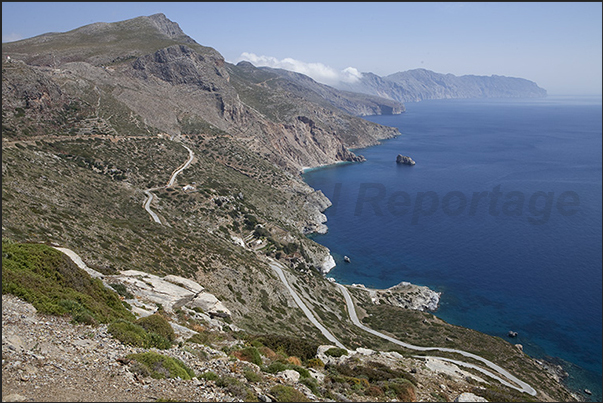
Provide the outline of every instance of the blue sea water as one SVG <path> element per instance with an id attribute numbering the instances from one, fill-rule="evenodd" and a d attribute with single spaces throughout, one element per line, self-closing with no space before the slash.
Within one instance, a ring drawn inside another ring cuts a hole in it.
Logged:
<path id="1" fill-rule="evenodd" d="M 518 331 L 518 336 L 508 342 L 522 344 L 526 353 L 537 358 L 558 357 L 570 374 L 567 383 L 576 390 L 590 389 L 594 394 L 586 400 L 601 401 L 602 341 L 602 131 L 601 98 L 548 97 L 533 99 L 438 100 L 406 104 L 407 111 L 400 115 L 366 117 L 370 121 L 399 128 L 402 134 L 377 146 L 354 151 L 365 156 L 366 162 L 330 166 L 305 172 L 304 178 L 309 185 L 322 191 L 334 204 L 326 211 L 328 234 L 312 236 L 314 240 L 330 248 L 337 265 L 328 275 L 345 284 L 358 283 L 377 288 L 386 288 L 406 280 L 442 292 L 440 309 L 434 314 L 446 321 L 507 339 L 508 330 Z M 417 162 L 414 166 L 395 164 L 397 154 L 408 155 Z M 343 255 L 350 256 L 351 263 L 343 263 Z"/>

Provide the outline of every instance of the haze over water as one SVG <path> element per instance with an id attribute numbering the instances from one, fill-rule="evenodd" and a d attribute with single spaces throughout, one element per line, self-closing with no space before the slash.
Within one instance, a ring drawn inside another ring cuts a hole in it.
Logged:
<path id="1" fill-rule="evenodd" d="M 602 343 L 602 153 L 601 98 L 548 97 L 540 99 L 442 100 L 406 104 L 407 111 L 400 115 L 367 117 L 371 121 L 399 128 L 402 135 L 377 146 L 355 151 L 368 159 L 365 163 L 330 166 L 305 173 L 304 178 L 310 186 L 323 191 L 334 205 L 325 211 L 329 233 L 313 236 L 316 241 L 330 248 L 338 265 L 327 275 L 344 284 L 361 283 L 369 287 L 386 288 L 405 281 L 427 286 L 442 292 L 440 309 L 434 314 L 449 322 L 505 338 L 510 329 L 520 334 L 508 342 L 522 344 L 526 353 L 536 357 L 560 357 L 570 374 L 568 384 L 578 390 L 591 389 L 593 401 L 601 401 Z M 408 155 L 416 161 L 416 166 L 395 164 L 397 154 Z M 343 263 L 343 255 L 350 256 L 351 263 Z"/>

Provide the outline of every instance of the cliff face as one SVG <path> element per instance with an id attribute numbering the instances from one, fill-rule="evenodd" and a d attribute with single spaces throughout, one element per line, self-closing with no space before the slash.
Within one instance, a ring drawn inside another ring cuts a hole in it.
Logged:
<path id="1" fill-rule="evenodd" d="M 423 69 L 415 69 L 382 77 L 369 73 L 364 73 L 362 78 L 356 83 L 341 83 L 338 88 L 350 91 L 355 91 L 387 98 L 401 102 L 414 102 L 429 99 L 472 98 L 503 98 L 526 97 L 545 97 L 547 92 L 532 81 L 520 78 L 500 76 L 479 76 L 471 75 L 457 76 L 450 74 L 441 74 Z"/>

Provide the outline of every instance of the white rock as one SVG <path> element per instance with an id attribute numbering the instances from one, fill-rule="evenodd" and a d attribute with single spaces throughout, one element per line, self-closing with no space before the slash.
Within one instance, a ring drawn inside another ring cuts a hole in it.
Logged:
<path id="1" fill-rule="evenodd" d="M 357 354 L 368 356 L 373 355 L 378 353 L 374 350 L 363 348 L 360 347 L 355 350 Z"/>
<path id="2" fill-rule="evenodd" d="M 204 290 L 204 287 L 203 287 L 195 281 L 178 276 L 174 275 L 167 275 L 162 279 L 169 282 L 182 287 L 194 293 L 198 293 Z"/>
<path id="3" fill-rule="evenodd" d="M 329 254 L 327 256 L 326 255 L 320 265 L 320 269 L 324 275 L 325 274 L 327 273 L 332 269 L 336 266 L 336 264 L 334 258 Z"/>
<path id="4" fill-rule="evenodd" d="M 277 375 L 278 376 L 282 378 L 286 381 L 293 382 L 298 382 L 300 377 L 300 375 L 297 371 L 293 370 L 283 370 L 285 371 L 278 372 Z"/>
<path id="5" fill-rule="evenodd" d="M 484 398 L 476 395 L 472 393 L 466 392 L 461 394 L 453 400 L 455 401 L 453 402 L 487 402 L 489 401 Z"/>
<path id="6" fill-rule="evenodd" d="M 222 312 L 231 315 L 230 311 L 224 306 L 222 302 L 217 299 L 214 295 L 206 292 L 203 292 L 198 295 L 190 302 L 186 304 L 188 306 L 192 308 L 197 307 L 201 308 L 205 312 Z"/>

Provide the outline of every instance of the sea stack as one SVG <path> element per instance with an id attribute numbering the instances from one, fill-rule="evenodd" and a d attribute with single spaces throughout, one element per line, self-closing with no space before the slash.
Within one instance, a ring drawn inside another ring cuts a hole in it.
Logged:
<path id="1" fill-rule="evenodd" d="M 410 157 L 399 154 L 396 159 L 397 164 L 415 165 L 415 161 L 410 158 Z"/>

